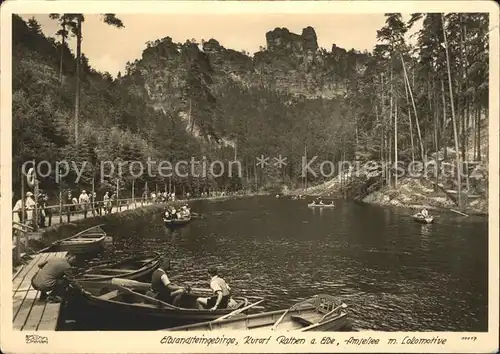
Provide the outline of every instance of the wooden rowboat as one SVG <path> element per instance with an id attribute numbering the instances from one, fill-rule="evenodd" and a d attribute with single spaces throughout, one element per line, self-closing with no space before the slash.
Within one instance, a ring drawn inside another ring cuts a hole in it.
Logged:
<path id="1" fill-rule="evenodd" d="M 167 331 L 220 331 L 243 330 L 265 330 L 288 331 L 336 331 L 347 329 L 350 325 L 347 314 L 343 309 L 348 306 L 338 303 L 331 295 L 321 294 L 297 304 L 288 309 L 247 315 L 237 315 L 232 318 L 169 328 Z"/>
<path id="2" fill-rule="evenodd" d="M 186 218 L 174 219 L 167 219 L 163 218 L 163 220 L 165 224 L 165 226 L 169 227 L 186 225 L 187 224 L 191 221 L 192 217 L 190 216 Z"/>
<path id="3" fill-rule="evenodd" d="M 425 218 L 420 214 L 416 214 L 412 216 L 413 220 L 419 223 L 428 224 L 433 223 L 434 218 L 433 216 L 429 216 Z"/>
<path id="4" fill-rule="evenodd" d="M 315 207 L 328 208 L 332 208 L 336 206 L 333 204 L 321 204 L 311 203 L 307 205 L 309 206 L 307 207 Z"/>
<path id="5" fill-rule="evenodd" d="M 77 305 L 82 315 L 94 316 L 98 312 L 100 321 L 109 321 L 119 328 L 143 330 L 148 329 L 160 329 L 171 326 L 209 321 L 230 313 L 237 309 L 247 306 L 248 302 L 247 298 L 235 298 L 231 301 L 232 307 L 224 309 L 219 309 L 212 311 L 208 309 L 198 309 L 196 300 L 200 295 L 193 292 L 184 294 L 180 301 L 179 306 L 174 306 L 151 297 L 144 290 L 133 290 L 111 283 L 84 281 L 78 282 L 87 293 L 74 287 L 70 289 L 71 295 L 67 298 L 69 302 Z M 88 309 L 82 312 L 82 308 Z"/>
<path id="6" fill-rule="evenodd" d="M 105 240 L 107 235 L 105 231 L 100 227 L 104 224 L 100 225 L 97 225 L 82 231 L 72 236 L 52 243 L 51 249 L 55 249 L 58 251 L 65 251 L 70 252 L 75 254 L 79 254 L 90 253 L 98 251 L 104 247 Z"/>
<path id="7" fill-rule="evenodd" d="M 100 265 L 89 268 L 75 276 L 76 279 L 91 281 L 110 282 L 114 278 L 121 278 L 135 280 L 150 275 L 154 270 L 158 268 L 162 257 L 161 253 L 155 252 L 154 255 L 143 257 L 138 257 L 126 259 L 118 262 Z"/>

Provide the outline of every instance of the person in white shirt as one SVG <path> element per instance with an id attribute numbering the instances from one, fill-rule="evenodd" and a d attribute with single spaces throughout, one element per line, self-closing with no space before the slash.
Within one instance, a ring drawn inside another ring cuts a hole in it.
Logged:
<path id="1" fill-rule="evenodd" d="M 26 224 L 29 225 L 34 225 L 33 215 L 36 204 L 36 203 L 33 198 L 33 193 L 31 192 L 27 192 L 26 195 L 25 207 L 26 211 Z"/>
<path id="2" fill-rule="evenodd" d="M 19 199 L 16 203 L 13 208 L 13 212 L 16 212 L 14 213 L 13 214 L 13 221 L 18 222 L 16 223 L 21 223 L 22 205 L 22 199 Z"/>
<path id="3" fill-rule="evenodd" d="M 216 267 L 212 267 L 208 269 L 208 274 L 211 278 L 210 283 L 210 287 L 214 293 L 214 296 L 207 298 L 203 297 L 197 298 L 198 307 L 201 309 L 205 309 L 207 308 L 212 311 L 221 308 L 223 309 L 227 307 L 229 303 L 231 295 L 231 289 L 224 279 L 218 276 L 218 271 Z"/>
<path id="4" fill-rule="evenodd" d="M 81 195 L 80 193 L 79 199 L 78 201 L 84 213 L 84 218 L 88 217 L 87 216 L 88 204 L 90 203 L 90 199 L 87 193 L 86 194 L 86 190 L 82 190 Z"/>
<path id="5" fill-rule="evenodd" d="M 107 214 L 109 214 L 111 211 L 111 205 L 109 193 L 107 190 L 103 198 L 104 209 L 104 213 Z"/>

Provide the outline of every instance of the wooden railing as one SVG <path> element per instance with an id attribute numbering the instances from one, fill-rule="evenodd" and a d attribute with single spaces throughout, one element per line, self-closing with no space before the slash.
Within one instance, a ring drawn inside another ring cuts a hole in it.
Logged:
<path id="1" fill-rule="evenodd" d="M 161 202 L 148 199 L 138 198 L 129 198 L 123 199 L 111 200 L 107 202 L 102 201 L 98 201 L 86 203 L 70 204 L 64 204 L 52 205 L 44 207 L 39 206 L 35 209 L 25 209 L 25 215 L 31 214 L 30 226 L 36 230 L 39 225 L 32 220 L 36 219 L 37 223 L 41 216 L 45 221 L 44 226 L 49 226 L 56 223 L 61 223 L 70 222 L 77 219 L 86 218 L 113 213 L 153 204 Z M 21 210 L 17 211 L 13 211 L 13 220 L 16 220 L 15 213 L 22 214 Z M 18 217 L 19 221 L 22 218 Z"/>
<path id="2" fill-rule="evenodd" d="M 15 220 L 18 213 L 17 219 L 22 220 L 21 216 L 22 210 L 12 212 L 13 216 L 12 228 L 13 234 L 13 259 L 17 264 L 21 258 L 21 243 L 27 244 L 27 239 L 28 233 L 36 231 L 41 227 L 45 227 L 57 224 L 68 223 L 75 220 L 90 218 L 96 216 L 109 214 L 154 204 L 161 203 L 161 201 L 152 201 L 151 199 L 135 198 L 119 199 L 106 202 L 102 201 L 74 204 L 66 204 L 52 205 L 41 208 L 39 206 L 35 209 L 26 209 L 25 214 L 24 223 Z M 42 225 L 37 224 L 43 214 L 45 221 Z M 26 219 L 27 213 L 31 213 L 31 220 Z"/>

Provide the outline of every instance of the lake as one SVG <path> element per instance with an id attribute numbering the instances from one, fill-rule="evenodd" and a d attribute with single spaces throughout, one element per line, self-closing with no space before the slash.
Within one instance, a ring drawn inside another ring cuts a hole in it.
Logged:
<path id="1" fill-rule="evenodd" d="M 251 299 L 264 296 L 266 310 L 286 308 L 298 301 L 322 292 L 337 296 L 348 305 L 355 330 L 408 331 L 487 331 L 488 319 L 488 227 L 486 218 L 476 217 L 465 218 L 455 214 L 441 214 L 432 225 L 422 225 L 412 221 L 409 210 L 385 208 L 339 200 L 333 209 L 307 208 L 307 201 L 268 197 L 253 197 L 221 201 L 197 201 L 190 203 L 193 212 L 203 214 L 204 218 L 194 220 L 186 227 L 172 231 L 165 228 L 160 215 L 151 215 L 148 219 L 122 225 L 106 225 L 105 229 L 114 239 L 112 256 L 134 255 L 144 251 L 161 251 L 173 262 L 169 277 L 176 283 L 208 288 L 207 266 L 218 266 L 220 275 L 232 286 L 234 296 L 245 296 Z"/>

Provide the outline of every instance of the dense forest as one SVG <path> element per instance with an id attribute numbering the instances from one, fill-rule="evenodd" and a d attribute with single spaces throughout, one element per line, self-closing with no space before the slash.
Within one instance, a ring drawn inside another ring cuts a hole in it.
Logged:
<path id="1" fill-rule="evenodd" d="M 266 189 L 287 185 L 293 188 L 305 183 L 301 173 L 302 155 L 318 156 L 318 161 L 372 160 L 406 164 L 416 160 L 426 160 L 443 151 L 442 161 L 453 160 L 460 169 L 463 161 L 479 161 L 487 157 L 482 141 L 488 117 L 488 15 L 479 13 L 413 14 L 409 22 L 404 22 L 400 13 L 386 14 L 386 23 L 377 33 L 378 44 L 371 53 L 340 49 L 334 43 L 330 51 L 317 47 L 315 30 L 308 26 L 300 36 L 278 28 L 266 34 L 267 45 L 252 56 L 223 47 L 214 39 L 199 43 L 194 39 L 175 44 L 170 37 L 146 43 L 142 58 L 128 63 L 126 69 L 115 79 L 92 68 L 78 44 L 76 54 L 68 49 L 67 38 L 74 35 L 80 45 L 84 16 L 79 14 L 50 15 L 61 27 L 56 39 L 45 36 L 35 18 L 26 22 L 16 15 L 13 20 L 13 189 L 18 192 L 20 183 L 20 166 L 27 160 L 76 161 L 77 165 L 98 166 L 100 161 L 172 161 L 200 159 L 229 161 L 236 157 L 242 163 L 243 178 L 230 177 L 226 174 L 218 178 L 189 176 L 168 178 L 145 176 L 134 178 L 126 173 L 101 181 L 99 169 L 87 168 L 78 186 L 73 183 L 77 174 L 70 175 L 62 181 L 62 188 L 87 188 L 95 177 L 97 191 L 114 188 L 117 177 L 124 194 L 129 194 L 133 180 L 137 195 L 142 192 L 147 182 L 149 186 L 170 184 L 180 191 Z M 263 169 L 255 167 L 255 158 L 261 155 L 270 156 L 286 155 L 288 164 L 284 169 L 270 165 Z M 102 21 L 118 28 L 128 25 L 112 14 L 102 14 Z M 396 186 L 399 181 L 389 168 L 381 176 L 382 184 Z M 412 46 L 405 41 L 407 32 L 416 22 L 422 23 Z M 50 191 L 59 189 L 53 175 L 41 180 L 41 188 Z M 307 175 L 308 184 L 324 182 L 326 177 Z M 448 182 L 460 189 L 465 186 L 459 179 Z"/>

